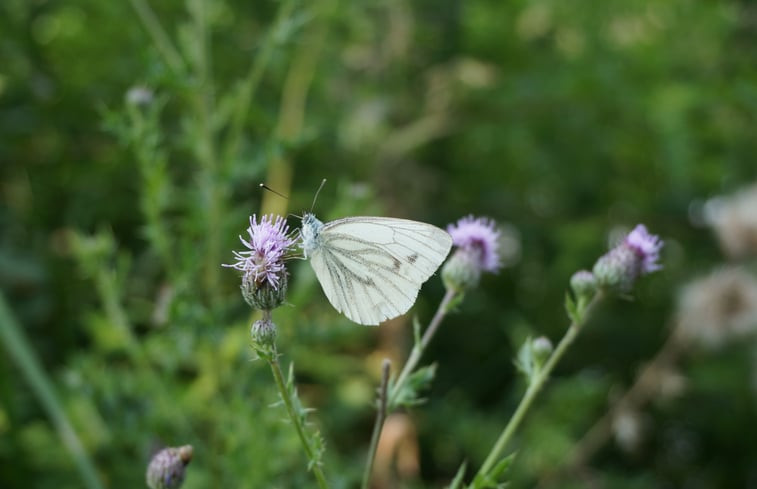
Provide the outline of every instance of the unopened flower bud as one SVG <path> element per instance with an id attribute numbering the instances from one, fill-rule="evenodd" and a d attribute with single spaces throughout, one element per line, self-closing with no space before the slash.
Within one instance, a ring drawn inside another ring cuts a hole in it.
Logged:
<path id="1" fill-rule="evenodd" d="M 263 319 L 258 320 L 254 322 L 251 328 L 251 335 L 253 342 L 263 346 L 271 347 L 274 346 L 277 335 L 277 330 L 276 326 L 268 316 L 267 314 Z"/>
<path id="2" fill-rule="evenodd" d="M 442 270 L 442 278 L 446 288 L 459 292 L 463 292 L 471 289 L 477 286 L 479 282 L 481 274 L 481 269 L 478 265 L 478 258 L 474 256 L 476 251 L 459 248 L 445 264 Z"/>
<path id="3" fill-rule="evenodd" d="M 630 248 L 621 244 L 598 259 L 593 269 L 594 276 L 596 277 L 597 284 L 601 287 L 627 292 L 631 289 L 640 272 L 638 259 L 635 252 Z"/>
<path id="4" fill-rule="evenodd" d="M 259 281 L 252 273 L 248 273 L 242 276 L 242 284 L 240 287 L 244 299 L 252 308 L 260 310 L 273 310 L 282 304 L 285 300 L 288 282 L 288 277 L 286 273 L 280 275 L 276 286 L 266 281 Z"/>
<path id="5" fill-rule="evenodd" d="M 540 336 L 532 341 L 531 347 L 533 354 L 535 363 L 539 365 L 539 366 L 543 365 L 550 356 L 553 350 L 553 346 L 551 342 L 548 338 L 544 336 Z"/>
<path id="6" fill-rule="evenodd" d="M 172 447 L 166 448 L 160 451 L 153 457 L 148 466 L 146 476 L 146 483 L 150 489 L 177 489 L 182 485 L 185 475 L 185 470 L 193 455 L 193 449 L 191 445 L 187 445 L 179 447 Z"/>
<path id="7" fill-rule="evenodd" d="M 573 274 L 570 280 L 570 286 L 577 299 L 588 299 L 595 293 L 597 286 L 597 281 L 595 276 L 590 272 L 586 270 L 580 270 Z"/>

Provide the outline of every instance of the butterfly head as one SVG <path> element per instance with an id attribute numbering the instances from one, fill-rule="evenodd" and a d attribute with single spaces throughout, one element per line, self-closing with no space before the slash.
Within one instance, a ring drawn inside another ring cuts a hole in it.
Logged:
<path id="1" fill-rule="evenodd" d="M 302 240 L 302 246 L 306 258 L 308 258 L 311 253 L 320 246 L 320 233 L 323 223 L 315 217 L 315 215 L 311 213 L 304 213 L 302 220 L 301 232 Z"/>

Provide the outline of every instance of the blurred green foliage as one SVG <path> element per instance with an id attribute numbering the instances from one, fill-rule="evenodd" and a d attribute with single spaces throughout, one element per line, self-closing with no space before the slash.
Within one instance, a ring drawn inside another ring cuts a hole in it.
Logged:
<path id="1" fill-rule="evenodd" d="M 644 280 L 632 300 L 609 303 L 565 357 L 518 440 L 513 486 L 527 487 L 566 454 L 584 431 L 606 410 L 612 392 L 631 382 L 640 364 L 654 355 L 667 334 L 676 291 L 687 280 L 723 261 L 713 237 L 690 218 L 704 199 L 754 180 L 757 148 L 757 26 L 752 2 L 535 0 L 405 1 L 186 1 L 3 0 L 0 13 L 0 285 L 107 487 L 142 487 L 149 455 L 162 446 L 192 444 L 195 452 L 184 487 L 312 487 L 294 431 L 287 425 L 266 366 L 251 360 L 248 332 L 252 317 L 238 293 L 238 276 L 225 268 L 251 213 L 307 209 L 322 177 L 329 180 L 314 208 L 323 219 L 362 214 L 395 215 L 443 225 L 469 213 L 490 216 L 517 229 L 522 249 L 510 268 L 485 280 L 447 321 L 424 359 L 440 364 L 428 402 L 410 413 L 418 433 L 421 472 L 403 487 L 441 487 L 453 478 L 461 462 L 478 467 L 524 390 L 511 361 L 525 337 L 544 334 L 557 341 L 567 326 L 562 301 L 572 272 L 589 267 L 607 247 L 608 231 L 644 222 L 667 241 L 663 271 Z M 650 427 L 641 449 L 629 455 L 610 443 L 592 461 L 592 478 L 610 487 L 753 487 L 757 482 L 752 345 L 742 346 L 687 364 L 688 390 L 674 401 L 654 403 L 645 413 Z M 397 339 L 411 340 L 410 321 L 400 329 L 358 327 L 329 308 L 308 265 L 292 261 L 289 306 L 275 311 L 285 365 L 294 360 L 300 393 L 326 438 L 326 465 L 334 487 L 354 487 L 359 480 L 373 415 L 371 404 L 382 355 L 405 351 Z M 75 466 L 11 356 L 0 360 L 0 486 L 10 488 L 81 487 Z M 425 323 L 444 292 L 440 281 L 432 277 L 413 311 Z M 259 192 L 261 180 L 291 197 L 286 201 Z M 585 487 L 585 481 L 566 477 L 561 487 Z"/>

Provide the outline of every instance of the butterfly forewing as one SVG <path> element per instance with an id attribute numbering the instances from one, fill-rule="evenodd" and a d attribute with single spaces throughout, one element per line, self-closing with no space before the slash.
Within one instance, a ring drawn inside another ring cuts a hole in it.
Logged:
<path id="1" fill-rule="evenodd" d="M 311 263 L 327 297 L 333 306 L 355 322 L 373 325 L 406 312 L 414 303 L 421 285 L 433 274 L 446 257 L 451 246 L 451 238 L 448 233 L 434 226 L 424 223 L 400 219 L 373 217 L 352 217 L 326 223 L 320 233 L 320 245 L 312 254 Z"/>

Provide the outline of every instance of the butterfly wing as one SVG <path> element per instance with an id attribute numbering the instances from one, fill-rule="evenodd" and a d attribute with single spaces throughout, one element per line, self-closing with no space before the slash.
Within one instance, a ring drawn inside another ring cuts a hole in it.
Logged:
<path id="1" fill-rule="evenodd" d="M 449 252 L 453 241 L 448 233 L 430 224 L 401 219 L 378 217 L 351 217 L 326 223 L 320 233 L 320 244 L 311 254 L 311 264 L 326 295 L 333 307 L 355 322 L 366 325 L 374 325 L 407 312 L 416 300 L 420 287 L 438 268 Z"/>

